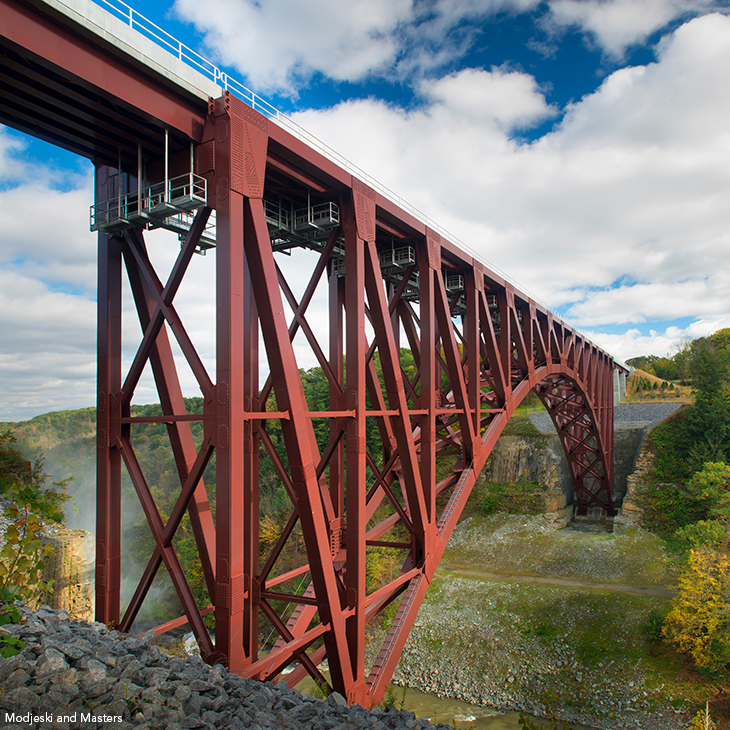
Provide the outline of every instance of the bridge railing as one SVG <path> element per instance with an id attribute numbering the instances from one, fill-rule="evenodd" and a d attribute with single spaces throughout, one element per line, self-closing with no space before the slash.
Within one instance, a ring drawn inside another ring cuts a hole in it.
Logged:
<path id="1" fill-rule="evenodd" d="M 538 303 L 558 319 L 565 322 L 565 318 L 554 309 L 546 304 L 476 251 L 452 234 L 431 218 L 322 141 L 285 114 L 200 54 L 189 47 L 121 0 L 92 0 L 97 4 L 152 41 L 226 90 L 236 95 L 253 108 L 285 129 L 291 134 L 375 190 L 468 254 Z"/>

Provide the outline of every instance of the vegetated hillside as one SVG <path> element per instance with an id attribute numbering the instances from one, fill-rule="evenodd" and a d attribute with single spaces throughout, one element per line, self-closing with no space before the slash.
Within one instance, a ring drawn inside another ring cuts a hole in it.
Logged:
<path id="1" fill-rule="evenodd" d="M 72 478 L 69 488 L 76 505 L 76 512 L 72 508 L 68 517 L 69 527 L 94 531 L 95 480 L 96 475 L 96 408 L 86 408 L 42 414 L 27 421 L 0 423 L 0 430 L 14 433 L 18 446 L 30 460 L 42 455 L 45 459 L 45 468 L 55 480 Z M 133 438 L 138 458 L 151 484 L 165 491 L 180 486 L 171 477 L 176 477 L 174 460 L 167 436 L 166 427 L 160 423 L 133 427 Z M 132 406 L 132 415 L 139 416 L 161 415 L 160 405 Z M 203 398 L 185 399 L 188 413 L 202 413 Z M 202 424 L 195 422 L 192 426 L 196 444 L 202 439 Z M 131 490 L 131 485 L 125 480 L 126 487 Z"/>
<path id="2" fill-rule="evenodd" d="M 39 457 L 44 457 L 44 471 L 50 475 L 50 481 L 70 480 L 67 491 L 73 496 L 73 502 L 67 506 L 67 523 L 70 528 L 94 531 L 95 479 L 96 436 L 96 410 L 92 408 L 44 413 L 27 421 L 0 423 L 0 432 L 10 431 L 15 438 L 18 447 L 26 458 L 33 461 Z"/>
<path id="3" fill-rule="evenodd" d="M 726 700 L 730 687 L 730 578 L 730 329 L 723 329 L 708 337 L 692 341 L 670 361 L 680 358 L 686 380 L 693 388 L 695 400 L 651 431 L 647 438 L 653 460 L 653 470 L 638 500 L 644 510 L 643 525 L 661 536 L 670 548 L 679 585 L 679 592 L 668 612 L 657 625 L 663 641 L 670 642 L 687 664 L 710 676 L 718 688 L 717 697 L 710 705 L 725 727 L 730 720 L 730 705 Z M 657 376 L 664 374 L 662 361 Z"/>
<path id="4" fill-rule="evenodd" d="M 693 402 L 693 391 L 689 385 L 683 385 L 681 381 L 669 381 L 644 370 L 636 369 L 627 380 L 627 388 L 626 397 L 628 402 L 677 402 L 688 403 Z"/>
<path id="5" fill-rule="evenodd" d="M 672 357 L 663 357 L 652 355 L 635 357 L 627 360 L 626 364 L 662 380 L 671 381 L 685 381 L 690 377 L 689 368 L 689 361 L 691 357 L 691 342 L 686 342 Z"/>
<path id="6" fill-rule="evenodd" d="M 94 407 L 76 410 L 47 413 L 23 422 L 0 424 L 0 430 L 13 432 L 19 447 L 27 458 L 45 457 L 44 471 L 50 474 L 52 482 L 71 478 L 67 489 L 73 498 L 66 510 L 66 526 L 95 532 L 96 504 L 96 412 Z M 165 424 L 133 425 L 133 441 L 139 461 L 165 520 L 180 487 L 180 483 Z M 154 549 L 154 542 L 138 500 L 124 467 L 122 473 L 123 552 L 125 556 L 123 591 L 125 595 L 135 588 L 134 576 L 141 573 Z M 138 629 L 178 615 L 180 608 L 172 590 L 168 577 L 162 571 L 155 583 L 155 590 L 160 598 L 155 604 L 154 611 L 142 617 Z M 192 555 L 193 540 L 187 516 L 181 526 L 175 545 L 182 555 Z M 188 577 L 196 593 L 202 597 L 204 590 L 201 571 L 197 561 L 189 559 Z M 132 406 L 132 415 L 139 416 L 161 415 L 161 407 L 156 405 Z M 202 413 L 203 398 L 185 399 L 188 413 Z M 192 423 L 193 436 L 198 445 L 202 439 L 202 423 Z M 205 476 L 213 485 L 214 463 Z"/>
<path id="7" fill-rule="evenodd" d="M 70 491 L 75 500 L 76 512 L 71 507 L 67 521 L 69 526 L 95 531 L 95 462 L 96 458 L 95 409 L 44 414 L 25 422 L 4 424 L 0 429 L 8 428 L 14 432 L 20 446 L 30 458 L 44 452 L 47 468 L 54 480 L 72 477 Z M 180 481 L 165 424 L 132 424 L 132 441 L 137 459 L 162 517 L 166 521 L 180 490 Z M 124 571 L 123 601 L 129 598 L 154 549 L 154 542 L 134 489 L 123 466 L 122 471 L 122 503 Z M 261 529 L 261 547 L 264 551 L 276 543 L 290 516 L 293 506 L 262 441 L 259 452 Z M 173 543 L 186 571 L 186 576 L 200 605 L 210 603 L 187 514 L 177 532 Z M 156 584 L 155 615 L 148 615 L 135 630 L 179 616 L 181 611 L 166 573 L 161 570 Z M 300 371 L 307 403 L 312 411 L 330 411 L 330 384 L 321 368 Z M 394 568 L 390 548 L 378 547 L 368 565 L 369 581 L 377 581 L 380 571 L 384 574 Z M 285 470 L 288 464 L 279 422 L 274 418 L 266 422 L 267 435 Z M 301 553 L 300 526 L 296 524 L 282 553 L 282 561 L 298 559 Z M 203 476 L 212 511 L 215 516 L 215 453 Z M 315 419 L 313 424 L 320 451 L 325 452 L 330 439 L 328 419 Z M 378 454 L 379 433 L 375 419 L 369 419 L 366 436 L 371 453 Z M 160 405 L 132 406 L 132 416 L 162 415 Z M 401 366 L 412 378 L 416 368 L 410 350 L 401 350 Z M 186 411 L 191 414 L 202 414 L 203 398 L 186 399 Z M 194 443 L 199 446 L 203 437 L 203 422 L 191 422 Z M 271 395 L 264 406 L 269 410 L 276 410 L 275 396 Z M 377 373 L 380 369 L 377 353 L 374 359 Z"/>

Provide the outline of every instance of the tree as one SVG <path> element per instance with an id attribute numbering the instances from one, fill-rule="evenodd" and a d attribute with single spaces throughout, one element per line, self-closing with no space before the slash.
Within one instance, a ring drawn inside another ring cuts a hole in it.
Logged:
<path id="1" fill-rule="evenodd" d="M 723 551 L 701 548 L 691 552 L 688 566 L 680 577 L 678 594 L 672 602 L 672 608 L 665 621 L 663 632 L 665 637 L 691 656 L 697 667 L 716 673 L 724 671 L 730 662 L 730 555 Z"/>
<path id="2" fill-rule="evenodd" d="M 721 392 L 723 383 L 727 381 L 727 356 L 728 352 L 723 346 L 724 338 L 714 339 L 714 336 L 709 338 L 700 338 L 693 341 L 690 347 L 689 370 L 692 383 L 699 396 L 710 397 Z"/>
<path id="3" fill-rule="evenodd" d="M 700 709 L 694 717 L 690 726 L 690 730 L 716 730 L 716 726 L 709 713 L 709 702 L 707 702 L 704 712 Z"/>
<path id="4" fill-rule="evenodd" d="M 681 380 L 684 383 L 688 378 L 688 364 L 690 349 L 691 339 L 687 338 L 683 338 L 673 347 L 674 353 L 671 358 L 677 368 L 677 373 L 676 378 Z"/>
<path id="5" fill-rule="evenodd" d="M 707 510 L 707 516 L 713 518 L 730 517 L 730 466 L 722 462 L 709 462 L 704 464 L 702 469 L 694 474 L 690 480 L 690 487 L 705 503 Z"/>

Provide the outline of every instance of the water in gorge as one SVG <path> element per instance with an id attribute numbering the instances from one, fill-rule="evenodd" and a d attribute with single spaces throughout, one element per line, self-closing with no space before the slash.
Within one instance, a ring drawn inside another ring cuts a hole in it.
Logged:
<path id="1" fill-rule="evenodd" d="M 441 697 L 406 687 L 403 708 L 412 712 L 418 717 L 423 717 L 435 724 L 442 723 L 450 725 L 460 730 L 520 730 L 519 720 L 520 712 L 502 712 L 496 709 L 472 704 L 457 699 Z M 316 696 L 314 680 L 306 679 L 297 685 L 298 690 Z M 403 688 L 395 686 L 395 706 L 400 707 Z M 547 723 L 544 719 L 525 715 L 539 725 L 544 724 L 547 728 Z M 570 724 L 576 730 L 592 730 L 586 726 Z"/>

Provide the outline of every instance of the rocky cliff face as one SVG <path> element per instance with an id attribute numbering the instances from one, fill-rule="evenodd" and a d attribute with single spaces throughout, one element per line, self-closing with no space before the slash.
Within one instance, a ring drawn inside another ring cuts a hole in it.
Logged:
<path id="1" fill-rule="evenodd" d="M 505 435 L 499 439 L 480 477 L 488 481 L 505 482 L 531 481 L 539 483 L 544 491 L 544 508 L 547 519 L 557 527 L 562 527 L 568 524 L 572 516 L 573 487 L 569 471 L 562 447 L 556 433 L 537 437 L 511 436 Z"/>
<path id="2" fill-rule="evenodd" d="M 94 620 L 95 598 L 95 542 L 93 534 L 80 530 L 71 530 L 59 524 L 49 531 L 44 540 L 52 545 L 54 549 L 53 554 L 45 558 L 45 568 L 43 572 L 43 580 L 54 580 L 52 595 L 47 597 L 48 605 L 54 609 L 66 611 L 71 618 L 90 621 Z"/>
<path id="3" fill-rule="evenodd" d="M 615 468 L 614 488 L 616 497 L 623 500 L 627 492 L 629 477 L 636 469 L 640 451 L 645 436 L 648 431 L 648 427 L 623 425 L 615 428 L 614 446 Z"/>
<path id="4" fill-rule="evenodd" d="M 545 494 L 545 511 L 547 519 L 556 526 L 565 526 L 571 519 L 574 496 L 572 480 L 563 449 L 557 434 L 553 433 L 537 437 L 511 436 L 505 435 L 499 439 L 480 477 L 489 481 L 503 482 L 533 481 L 540 484 Z M 615 496 L 621 500 L 627 492 L 627 477 L 635 468 L 637 453 L 646 429 L 639 426 L 618 427 L 615 432 Z"/>

